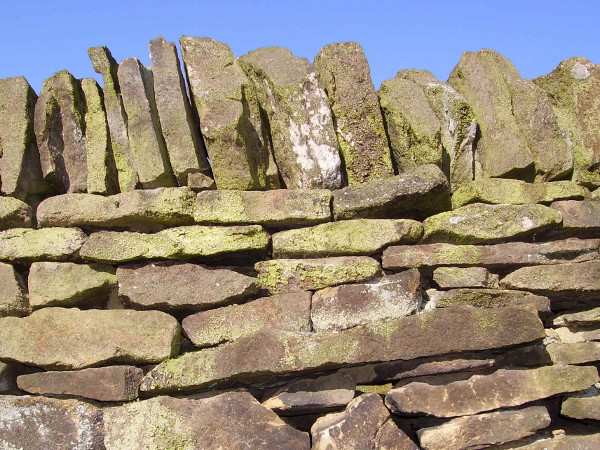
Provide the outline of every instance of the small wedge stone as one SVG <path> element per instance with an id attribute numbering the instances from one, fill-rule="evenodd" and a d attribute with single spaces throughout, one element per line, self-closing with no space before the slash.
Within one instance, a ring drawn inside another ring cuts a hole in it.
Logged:
<path id="1" fill-rule="evenodd" d="M 2 286 L 2 290 L 0 290 L 0 317 L 14 316 L 19 317 L 29 314 L 30 310 L 27 291 L 25 283 L 20 274 L 10 264 L 0 263 L 0 286 Z"/>

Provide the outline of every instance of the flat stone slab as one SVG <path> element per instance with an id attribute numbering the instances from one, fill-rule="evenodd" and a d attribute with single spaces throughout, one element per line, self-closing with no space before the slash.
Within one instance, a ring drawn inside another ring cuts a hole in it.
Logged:
<path id="1" fill-rule="evenodd" d="M 594 233 L 600 231 L 600 200 L 586 200 L 582 201 L 568 200 L 564 201 L 555 202 L 550 206 L 559 211 L 563 217 L 563 229 L 569 232 L 576 233 L 587 232 Z"/>
<path id="2" fill-rule="evenodd" d="M 312 296 L 310 292 L 296 292 L 277 295 L 253 300 L 243 304 L 224 307 L 198 313 L 186 317 L 182 323 L 183 330 L 186 336 L 199 348 L 208 347 L 235 340 L 259 331 L 263 329 L 272 329 L 288 331 L 311 332 L 311 321 L 310 317 Z"/>
<path id="3" fill-rule="evenodd" d="M 12 197 L 0 197 L 0 230 L 12 228 L 26 228 L 32 226 L 32 209 L 27 203 Z"/>
<path id="4" fill-rule="evenodd" d="M 577 342 L 575 343 L 552 343 L 546 346 L 546 350 L 554 364 L 570 364 L 574 365 L 581 364 L 585 364 L 600 361 L 600 342 Z"/>
<path id="5" fill-rule="evenodd" d="M 66 370 L 85 368 L 110 362 L 139 363 L 147 363 L 158 362 L 175 355 L 179 351 L 180 328 L 178 323 L 173 317 L 158 311 L 106 310 L 85 310 L 49 307 L 41 309 L 24 318 L 0 318 L 0 359 L 17 362 L 47 369 Z"/>
<path id="6" fill-rule="evenodd" d="M 557 395 L 586 389 L 599 380 L 597 368 L 587 366 L 566 366 L 557 365 L 523 370 L 500 369 L 489 375 L 474 375 L 469 380 L 458 381 L 444 385 L 432 385 L 420 382 L 413 382 L 399 388 L 392 389 L 386 396 L 386 405 L 395 413 L 401 415 L 431 415 L 437 417 L 454 417 L 516 406 Z"/>
<path id="7" fill-rule="evenodd" d="M 201 265 L 176 262 L 143 262 L 130 264 L 118 267 L 116 272 L 119 283 L 118 295 L 122 302 L 137 309 L 156 309 L 168 311 L 197 311 L 225 305 L 244 300 L 257 293 L 259 289 L 256 283 L 256 279 L 228 269 L 221 269 L 209 268 Z"/>
<path id="8" fill-rule="evenodd" d="M 466 268 L 454 267 L 438 267 L 433 272 L 433 281 L 441 288 L 471 288 L 475 287 L 488 288 L 497 288 L 499 279 L 498 275 L 490 273 L 485 267 L 470 267 Z"/>
<path id="9" fill-rule="evenodd" d="M 345 283 L 360 282 L 368 280 L 377 276 L 381 273 L 381 268 L 378 262 L 371 258 L 363 256 L 348 256 L 314 259 L 278 259 L 260 262 L 256 263 L 255 268 L 258 273 L 258 281 L 260 286 L 272 295 L 280 293 L 307 290 L 316 290 Z"/>
<path id="10" fill-rule="evenodd" d="M 197 399 L 187 398 L 160 397 L 138 402 L 129 403 L 122 406 L 104 409 L 105 444 L 108 449 L 143 450 L 151 448 L 200 448 L 210 449 L 247 447 L 248 448 L 269 450 L 273 449 L 310 450 L 310 439 L 308 433 L 301 432 L 285 424 L 275 413 L 261 405 L 248 392 L 230 392 L 210 397 Z"/>
<path id="11" fill-rule="evenodd" d="M 554 325 L 557 326 L 564 325 L 569 326 L 573 325 L 577 326 L 579 325 L 584 326 L 595 325 L 600 323 L 600 307 L 598 307 L 579 312 L 562 314 L 562 315 L 556 317 L 554 321 Z"/>
<path id="12" fill-rule="evenodd" d="M 46 395 L 46 394 L 57 395 L 77 396 L 100 401 L 114 402 L 129 401 L 138 398 L 139 385 L 143 377 L 142 369 L 132 366 L 110 366 L 106 367 L 85 369 L 74 371 L 54 371 L 40 372 L 18 376 L 17 382 L 20 389 L 28 393 Z"/>
<path id="13" fill-rule="evenodd" d="M 261 226 L 257 225 L 224 227 L 218 226 L 192 226 L 171 228 L 152 234 L 147 234 L 132 232 L 103 231 L 92 233 L 80 251 L 80 255 L 84 260 L 88 260 L 109 263 L 120 263 L 137 260 L 157 258 L 180 260 L 199 258 L 217 258 L 233 254 L 237 256 L 257 252 L 265 252 L 269 242 L 269 236 Z"/>
<path id="14" fill-rule="evenodd" d="M 10 264 L 0 263 L 0 286 L 2 286 L 2 290 L 0 290 L 0 317 L 13 316 L 20 317 L 29 314 L 30 310 L 27 290 L 25 282 L 19 273 Z"/>
<path id="15" fill-rule="evenodd" d="M 515 240 L 528 237 L 534 234 L 560 225 L 562 221 L 561 214 L 555 210 L 546 206 L 534 204 L 520 205 L 491 205 L 475 203 L 450 211 L 431 216 L 424 220 L 424 241 L 433 242 L 445 242 L 457 244 L 477 244 L 494 243 L 504 240 Z"/>
<path id="16" fill-rule="evenodd" d="M 459 305 L 467 305 L 484 308 L 493 308 L 509 306 L 520 307 L 531 307 L 539 312 L 549 314 L 551 311 L 549 298 L 544 296 L 538 295 L 525 291 L 498 289 L 490 289 L 461 288 L 444 291 L 427 290 L 429 300 L 428 307 L 444 308 Z"/>
<path id="17" fill-rule="evenodd" d="M 376 282 L 364 284 L 352 284 L 326 288 L 315 293 L 312 299 L 311 318 L 314 331 L 339 331 L 366 323 L 407 316 L 417 312 L 422 302 L 421 281 L 419 272 L 416 268 L 396 274 L 385 276 Z"/>
<path id="18" fill-rule="evenodd" d="M 73 256 L 82 246 L 86 240 L 87 236 L 79 228 L 49 228 L 36 230 L 27 228 L 14 228 L 9 230 L 0 231 L 0 260 L 19 262 L 44 261 L 60 261 L 68 259 Z"/>
<path id="19" fill-rule="evenodd" d="M 594 450 L 600 445 L 600 433 L 595 434 L 577 435 L 559 434 L 550 438 L 543 438 L 531 443 L 524 445 L 519 445 L 517 448 L 524 450 L 558 450 L 571 449 Z"/>
<path id="20" fill-rule="evenodd" d="M 389 245 L 403 243 L 415 243 L 421 238 L 423 231 L 422 224 L 414 220 L 402 219 L 358 219 L 327 223 L 308 228 L 303 228 L 275 233 L 272 237 L 273 258 L 307 258 L 353 255 L 364 255 L 369 256 L 379 252 Z"/>
<path id="21" fill-rule="evenodd" d="M 600 420 L 600 396 L 598 396 L 596 390 L 596 395 L 589 396 L 583 395 L 575 395 L 564 400 L 563 400 L 560 413 L 563 416 L 580 420 L 586 420 L 590 419 L 595 420 Z"/>

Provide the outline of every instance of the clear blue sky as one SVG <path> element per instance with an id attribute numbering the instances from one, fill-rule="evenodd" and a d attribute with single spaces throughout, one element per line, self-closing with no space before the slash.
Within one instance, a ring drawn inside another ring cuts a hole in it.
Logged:
<path id="1" fill-rule="evenodd" d="M 3 0 L 0 21 L 0 78 L 25 75 L 38 94 L 43 80 L 59 70 L 66 69 L 79 78 L 96 76 L 87 55 L 88 46 L 107 45 L 117 60 L 135 56 L 149 66 L 148 41 L 160 35 L 171 41 L 177 41 L 181 35 L 206 36 L 228 43 L 237 56 L 263 46 L 282 46 L 291 49 L 294 54 L 312 60 L 321 47 L 329 43 L 354 40 L 361 43 L 370 62 L 373 80 L 377 89 L 383 80 L 393 77 L 398 70 L 412 68 L 431 70 L 439 79 L 445 80 L 463 52 L 487 48 L 495 49 L 510 59 L 524 77 L 530 78 L 550 72 L 561 60 L 574 56 L 584 56 L 596 63 L 600 63 L 600 1 L 483 1 L 359 1 L 297 0 L 201 1 L 157 0 L 135 1 L 37 0 L 20 2 Z"/>

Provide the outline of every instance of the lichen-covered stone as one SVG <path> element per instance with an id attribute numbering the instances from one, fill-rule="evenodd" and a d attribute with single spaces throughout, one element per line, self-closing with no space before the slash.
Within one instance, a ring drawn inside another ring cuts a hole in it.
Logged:
<path id="1" fill-rule="evenodd" d="M 21 262 L 34 261 L 58 261 L 65 260 L 71 257 L 81 248 L 87 237 L 79 228 L 48 228 L 35 230 L 26 228 L 14 228 L 9 230 L 0 231 L 0 260 Z"/>
<path id="2" fill-rule="evenodd" d="M 365 281 L 375 277 L 381 273 L 381 268 L 378 262 L 372 258 L 361 256 L 350 256 L 346 257 L 337 257 L 314 259 L 278 259 L 260 262 L 256 263 L 255 268 L 258 273 L 258 284 L 272 295 L 287 292 L 292 292 L 306 290 L 316 290 L 340 284 Z"/>
<path id="3" fill-rule="evenodd" d="M 314 62 L 319 80 L 326 92 L 332 109 L 341 153 L 345 166 L 348 184 L 352 185 L 392 177 L 394 173 L 381 111 L 376 92 L 371 80 L 368 62 L 360 44 L 352 42 L 330 44 L 322 48 L 316 56 Z"/>
<path id="4" fill-rule="evenodd" d="M 446 291 L 427 290 L 429 301 L 426 307 L 431 308 L 442 308 L 460 305 L 468 305 L 483 308 L 493 308 L 510 306 L 519 307 L 531 307 L 541 313 L 549 314 L 551 311 L 549 298 L 524 291 L 497 289 L 485 289 L 459 288 Z"/>
<path id="5" fill-rule="evenodd" d="M 568 200 L 566 201 L 559 201 L 552 203 L 551 207 L 559 211 L 563 218 L 563 230 L 569 233 L 573 233 L 582 234 L 587 233 L 592 234 L 600 231 L 600 200 L 586 200 L 582 201 Z"/>
<path id="6" fill-rule="evenodd" d="M 50 307 L 41 309 L 24 318 L 15 318 L 9 317 L 0 319 L 0 359 L 17 362 L 47 369 L 65 370 L 86 368 L 110 362 L 141 363 L 159 362 L 176 354 L 179 349 L 180 328 L 178 323 L 173 317 L 158 311 L 104 310 L 81 310 L 74 308 L 62 308 Z"/>
<path id="7" fill-rule="evenodd" d="M 338 143 L 326 94 L 317 79 L 315 69 L 306 58 L 297 58 L 287 49 L 279 47 L 267 47 L 253 51 L 239 58 L 243 68 L 255 85 L 260 104 L 268 118 L 273 152 L 282 178 L 287 189 L 339 189 L 342 185 L 341 159 L 338 150 Z"/>
<path id="8" fill-rule="evenodd" d="M 600 398 L 596 390 L 596 395 L 586 396 L 579 396 L 575 395 L 565 399 L 562 403 L 560 414 L 563 416 L 580 420 L 600 420 Z"/>
<path id="9" fill-rule="evenodd" d="M 296 189 L 292 190 L 278 189 L 264 192 L 257 191 L 223 190 L 209 190 L 198 193 L 197 198 L 197 206 L 194 216 L 196 223 L 243 224 L 260 224 L 276 228 L 313 225 L 331 220 L 330 204 L 331 200 L 331 191 L 319 189 L 312 190 Z"/>
<path id="10" fill-rule="evenodd" d="M 216 184 L 219 189 L 236 189 L 245 190 L 279 188 L 278 171 L 267 143 L 268 137 L 262 126 L 256 90 L 227 45 L 209 38 L 200 38 L 184 36 L 180 40 L 183 60 L 191 93 L 199 119 L 200 125 Z"/>
<path id="11" fill-rule="evenodd" d="M 0 263 L 0 285 L 2 288 L 0 291 L 0 317 L 13 316 L 21 317 L 29 314 L 30 310 L 27 291 L 25 283 L 20 274 L 10 264 Z"/>
<path id="12" fill-rule="evenodd" d="M 11 228 L 24 228 L 32 226 L 32 209 L 27 203 L 12 197 L 0 197 L 0 230 L 3 230 Z"/>
<path id="13" fill-rule="evenodd" d="M 431 216 L 424 220 L 424 233 L 423 240 L 431 242 L 445 242 L 459 244 L 469 244 L 492 243 L 504 240 L 513 240 L 524 238 L 559 225 L 562 221 L 561 214 L 552 208 L 537 204 L 515 205 L 502 204 L 498 205 L 491 205 L 475 203 L 450 211 Z"/>
<path id="14" fill-rule="evenodd" d="M 478 287 L 485 288 L 497 288 L 499 279 L 498 275 L 490 273 L 485 267 L 469 267 L 465 268 L 455 267 L 439 267 L 433 271 L 433 281 L 441 288 L 474 288 Z"/>

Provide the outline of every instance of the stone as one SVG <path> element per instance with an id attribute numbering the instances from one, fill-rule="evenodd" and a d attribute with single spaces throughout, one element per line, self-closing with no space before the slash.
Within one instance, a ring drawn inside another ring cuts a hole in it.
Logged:
<path id="1" fill-rule="evenodd" d="M 584 326 L 595 325 L 600 323 L 600 307 L 579 312 L 562 314 L 562 315 L 556 317 L 554 321 L 554 325 L 557 326 L 563 325 L 570 326 Z"/>
<path id="2" fill-rule="evenodd" d="M 261 107 L 268 118 L 274 156 L 285 186 L 289 189 L 340 189 L 343 181 L 337 138 L 327 97 L 316 76 L 316 70 L 306 58 L 296 58 L 289 50 L 279 47 L 267 47 L 253 51 L 239 58 L 242 67 L 255 85 Z"/>
<path id="3" fill-rule="evenodd" d="M 216 185 L 213 179 L 208 176 L 198 172 L 188 173 L 187 180 L 187 186 L 196 192 L 207 190 L 216 189 Z"/>
<path id="4" fill-rule="evenodd" d="M 337 372 L 332 374 L 302 378 L 286 385 L 266 392 L 261 401 L 262 405 L 281 415 L 291 415 L 314 414 L 325 412 L 345 407 L 354 398 L 356 383 L 350 375 Z"/>
<path id="5" fill-rule="evenodd" d="M 85 368 L 110 362 L 134 363 L 155 363 L 176 355 L 179 349 L 180 328 L 178 323 L 173 317 L 158 311 L 104 310 L 80 310 L 76 308 L 64 308 L 50 307 L 41 309 L 24 318 L 0 318 L 0 359 L 17 362 L 47 369 L 68 370 Z M 47 337 L 50 332 L 51 340 Z"/>
<path id="6" fill-rule="evenodd" d="M 430 311 L 421 314 L 380 322 L 376 322 L 338 332 L 305 333 L 289 332 L 266 329 L 252 335 L 220 346 L 187 353 L 159 364 L 147 374 L 141 385 L 141 390 L 148 393 L 177 392 L 214 388 L 221 385 L 259 384 L 297 373 L 317 372 L 346 366 L 385 361 L 406 360 L 446 354 L 508 347 L 529 342 L 540 341 L 545 337 L 544 329 L 535 311 L 513 308 L 481 309 L 462 307 L 455 307 Z"/>
<path id="7" fill-rule="evenodd" d="M 20 274 L 10 264 L 0 263 L 0 284 L 3 288 L 0 292 L 0 317 L 13 316 L 20 317 L 29 314 L 30 310 L 26 285 Z"/>
<path id="8" fill-rule="evenodd" d="M 559 340 L 559 342 L 568 343 L 582 342 L 589 341 L 600 341 L 600 330 L 590 330 L 574 331 L 567 327 L 561 327 L 554 329 Z M 555 326 L 556 324 L 556 320 L 560 318 L 555 318 Z"/>
<path id="9" fill-rule="evenodd" d="M 538 430 L 550 426 L 551 419 L 545 406 L 533 406 L 517 410 L 506 410 L 456 418 L 438 426 L 427 428 L 423 428 L 417 431 L 421 448 L 426 449 L 439 449 L 456 450 L 481 446 L 497 445 L 516 440 L 532 435 Z"/>
<path id="10" fill-rule="evenodd" d="M 445 385 L 432 385 L 420 382 L 415 382 L 391 390 L 386 397 L 386 404 L 393 413 L 404 415 L 431 415 L 437 417 L 454 417 L 516 406 L 557 395 L 586 389 L 599 380 L 596 367 L 555 365 L 537 368 L 520 370 L 512 369 L 500 369 L 489 375 L 475 375 L 467 380 L 458 381 Z"/>
<path id="11" fill-rule="evenodd" d="M 188 177 L 190 173 L 202 173 L 206 175 L 210 174 L 210 169 L 203 140 L 200 135 L 199 126 L 195 123 L 187 94 L 184 80 L 180 67 L 180 62 L 175 44 L 171 42 L 166 42 L 162 36 L 152 40 L 149 44 L 152 66 L 154 93 L 159 119 L 169 158 L 174 174 L 180 186 L 188 185 Z"/>
<path id="12" fill-rule="evenodd" d="M 48 371 L 22 375 L 16 379 L 20 389 L 31 394 L 74 396 L 100 401 L 113 402 L 132 401 L 138 397 L 139 385 L 143 376 L 142 369 L 132 366 L 121 365 L 96 368 L 91 368 L 73 371 Z"/>
<path id="13" fill-rule="evenodd" d="M 197 206 L 194 217 L 196 223 L 225 224 L 257 224 L 277 228 L 308 226 L 330 221 L 331 217 L 330 205 L 331 201 L 331 192 L 323 189 L 308 190 L 302 189 L 278 189 L 264 192 L 259 191 L 213 190 L 202 191 L 197 194 Z"/>
<path id="14" fill-rule="evenodd" d="M 481 137 L 477 143 L 476 157 L 475 178 L 519 178 L 540 181 L 549 181 L 563 178 L 570 173 L 573 167 L 573 156 L 561 133 L 557 119 L 552 109 L 548 94 L 530 80 L 522 79 L 514 66 L 506 58 L 492 50 L 484 49 L 477 52 L 465 52 L 449 77 L 448 83 L 465 97 L 472 109 L 481 130 Z"/>
<path id="15" fill-rule="evenodd" d="M 275 233 L 272 237 L 273 258 L 308 258 L 351 255 L 362 255 L 369 256 L 380 252 L 389 245 L 403 243 L 416 243 L 421 237 L 423 232 L 421 223 L 407 219 L 357 219 L 326 223 L 308 228 L 302 228 Z"/>
<path id="16" fill-rule="evenodd" d="M 113 267 L 100 264 L 78 264 L 67 262 L 34 262 L 31 266 L 28 279 L 29 297 L 29 302 L 33 310 L 50 306 L 60 306 L 64 307 L 98 305 L 106 302 L 111 292 L 117 285 L 117 278 Z"/>
<path id="17" fill-rule="evenodd" d="M 258 276 L 258 282 L 262 289 L 266 290 L 270 295 L 282 293 L 306 290 L 316 290 L 340 284 L 365 281 L 378 276 L 381 272 L 381 268 L 378 262 L 372 258 L 361 256 L 349 256 L 314 259 L 278 259 L 258 262 L 255 266 Z"/>
<path id="18" fill-rule="evenodd" d="M 215 269 L 196 264 L 157 261 L 151 262 L 134 263 L 118 267 L 116 273 L 119 284 L 119 297 L 123 303 L 136 309 L 157 309 L 167 311 L 181 311 L 188 312 L 202 310 L 226 305 L 245 300 L 259 291 L 255 278 L 250 277 L 228 269 Z"/>
<path id="19" fill-rule="evenodd" d="M 319 81 L 327 94 L 332 111 L 341 154 L 344 162 L 348 184 L 353 185 L 392 177 L 394 173 L 391 157 L 378 98 L 371 79 L 369 66 L 362 48 L 356 41 L 330 44 L 322 48 L 313 61 Z"/>
<path id="20" fill-rule="evenodd" d="M 546 346 L 546 350 L 554 364 L 570 364 L 574 365 L 579 364 L 584 364 L 592 362 L 600 361 L 600 342 L 578 342 L 574 343 L 552 343 Z"/>
<path id="21" fill-rule="evenodd" d="M 450 211 L 431 216 L 424 220 L 424 233 L 423 240 L 430 242 L 445 242 L 459 244 L 495 243 L 504 240 L 512 240 L 523 239 L 561 224 L 562 220 L 561 214 L 555 210 L 546 206 L 534 204 L 518 205 L 510 205 L 506 204 L 494 205 L 475 203 Z"/>
<path id="22" fill-rule="evenodd" d="M 453 193 L 452 200 L 453 208 L 458 208 L 465 205 L 473 203 L 504 204 L 504 203 L 517 204 L 539 203 L 548 204 L 558 200 L 582 200 L 587 194 L 588 190 L 572 181 L 564 181 L 529 183 L 520 180 L 496 178 L 481 178 L 462 186 Z"/>
<path id="23" fill-rule="evenodd" d="M 434 267 L 441 266 L 469 266 L 478 265 L 490 267 L 517 266 L 556 264 L 567 262 L 582 262 L 598 258 L 599 239 L 576 239 L 570 239 L 538 243 L 511 242 L 489 245 L 456 245 L 444 243 L 392 246 L 383 251 L 382 265 L 384 269 L 397 270 L 405 268 Z"/>
<path id="24" fill-rule="evenodd" d="M 42 227 L 55 226 L 74 226 L 108 228 L 141 227 L 151 224 L 170 226 L 189 225 L 194 223 L 193 217 L 196 206 L 195 192 L 188 188 L 161 188 L 130 191 L 110 196 L 102 196 L 90 194 L 67 194 L 50 197 L 41 202 L 37 210 L 38 225 Z"/>
<path id="25" fill-rule="evenodd" d="M 312 441 L 312 450 L 360 448 L 392 448 L 403 450 L 415 450 L 419 448 L 394 424 L 389 412 L 385 407 L 380 397 L 376 394 L 363 394 L 352 401 L 343 412 L 329 414 L 317 420 L 311 429 Z M 392 447 L 387 447 L 383 442 L 394 445 Z M 393 435 L 395 439 L 391 439 Z"/>
<path id="26" fill-rule="evenodd" d="M 73 256 L 82 246 L 88 237 L 79 228 L 48 228 L 42 229 L 14 228 L 9 230 L 0 231 L 0 260 L 7 261 L 21 262 L 40 261 L 60 261 L 68 259 Z"/>
<path id="27" fill-rule="evenodd" d="M 210 397 L 197 399 L 189 398 L 159 397 L 104 409 L 105 444 L 108 449 L 141 450 L 151 448 L 204 448 L 208 449 L 245 447 L 255 449 L 310 449 L 310 439 L 308 434 L 297 430 L 285 424 L 275 413 L 261 405 L 248 392 L 230 392 Z"/>
<path id="28" fill-rule="evenodd" d="M 568 200 L 552 203 L 551 207 L 559 211 L 563 217 L 563 230 L 572 233 L 582 234 L 583 233 L 598 233 L 600 230 L 600 201 L 596 200 L 587 200 L 581 201 Z"/>
<path id="29" fill-rule="evenodd" d="M 495 289 L 485 289 L 459 288 L 446 291 L 427 290 L 427 294 L 429 298 L 428 308 L 444 308 L 459 305 L 468 305 L 483 308 L 493 308 L 509 306 L 520 307 L 530 307 L 541 313 L 548 315 L 551 311 L 550 299 L 544 296 L 536 295 L 526 291 Z"/>
<path id="30" fill-rule="evenodd" d="M 509 289 L 523 289 L 544 295 L 553 296 L 563 296 L 585 298 L 592 298 L 600 294 L 600 261 L 590 261 L 579 263 L 568 263 L 551 266 L 540 266 L 524 267 L 510 273 L 500 281 L 501 287 Z"/>
<path id="31" fill-rule="evenodd" d="M 352 284 L 326 288 L 315 293 L 312 300 L 311 317 L 314 331 L 339 331 L 367 323 L 403 317 L 416 313 L 420 308 L 422 296 L 419 270 L 412 269 L 396 274 L 385 276 L 378 281 L 365 284 Z"/>
<path id="32" fill-rule="evenodd" d="M 90 235 L 80 251 L 81 259 L 107 263 L 121 263 L 138 260 L 158 258 L 179 260 L 198 259 L 216 259 L 225 257 L 233 254 L 237 256 L 259 253 L 265 253 L 269 242 L 269 236 L 261 226 L 257 225 L 224 227 L 214 226 L 191 226 L 170 228 L 153 234 L 148 234 L 132 232 L 100 231 Z M 1 241 L 2 237 L 0 232 L 0 258 L 2 254 Z"/>
<path id="33" fill-rule="evenodd" d="M 427 203 L 437 199 L 446 192 L 448 185 L 447 179 L 441 170 L 435 165 L 428 165 L 419 167 L 388 179 L 366 182 L 360 185 L 350 186 L 333 192 L 333 213 L 335 221 L 359 218 L 392 218 L 405 217 L 416 211 L 421 211 L 427 208 Z"/>
<path id="34" fill-rule="evenodd" d="M 311 332 L 311 292 L 295 292 L 256 299 L 243 304 L 223 307 L 197 313 L 186 317 L 182 323 L 183 331 L 196 347 L 202 348 L 209 347 L 232 341 L 259 331 L 263 329 L 272 329 L 288 331 Z"/>
<path id="35" fill-rule="evenodd" d="M 1 180 L 0 189 L 3 194 L 25 200 L 29 196 L 34 196 L 47 193 L 50 189 L 43 177 L 40 162 L 40 158 L 33 129 L 34 110 L 37 99 L 37 95 L 24 77 L 17 77 L 0 79 L 0 166 Z"/>
<path id="36" fill-rule="evenodd" d="M 0 396 L 0 447 L 7 449 L 17 449 L 46 450 L 50 448 L 67 448 L 77 450 L 99 450 L 104 449 L 102 426 L 103 419 L 102 410 L 88 403 L 72 399 L 60 399 L 35 396 Z"/>
<path id="37" fill-rule="evenodd" d="M 133 163 L 133 157 L 128 137 L 125 111 L 123 106 L 120 87 L 117 73 L 118 64 L 107 47 L 103 46 L 89 48 L 88 53 L 94 69 L 98 73 L 102 75 L 103 81 L 103 98 L 110 137 L 110 141 L 118 177 L 119 191 L 124 192 L 135 189 L 139 181 L 138 175 Z"/>
<path id="38" fill-rule="evenodd" d="M 526 445 L 519 445 L 518 449 L 527 450 L 557 450 L 570 449 L 595 450 L 600 444 L 600 433 L 576 435 L 578 434 L 568 435 L 563 432 L 556 435 L 550 438 L 544 437 L 531 443 L 527 443 Z"/>
<path id="39" fill-rule="evenodd" d="M 269 138 L 262 126 L 256 89 L 227 45 L 209 38 L 200 38 L 184 36 L 180 39 L 182 55 L 193 104 L 198 114 L 201 130 L 217 187 L 223 189 L 256 190 L 279 188 L 278 171 L 267 143 Z"/>
<path id="40" fill-rule="evenodd" d="M 579 396 L 575 395 L 563 400 L 560 412 L 562 416 L 580 420 L 600 420 L 600 396 L 596 395 L 590 396 Z"/>
<path id="41" fill-rule="evenodd" d="M 120 63 L 117 72 L 123 104 L 127 120 L 127 127 L 133 166 L 138 174 L 139 180 L 144 189 L 177 186 L 172 170 L 162 133 L 155 100 L 152 71 L 142 65 L 137 58 L 127 58 Z"/>
<path id="42" fill-rule="evenodd" d="M 12 197 L 0 197 L 0 230 L 3 230 L 13 228 L 25 228 L 32 227 L 32 209 L 27 203 Z"/>
<path id="43" fill-rule="evenodd" d="M 44 81 L 42 90 L 35 106 L 34 121 L 34 131 L 36 136 L 40 157 L 41 166 L 44 177 L 59 193 L 87 192 L 87 146 L 85 136 L 85 124 L 84 120 L 85 102 L 80 81 L 76 80 L 68 71 L 62 70 Z"/>
<path id="44" fill-rule="evenodd" d="M 485 267 L 469 267 L 465 268 L 457 267 L 438 267 L 433 272 L 433 280 L 441 289 L 456 288 L 498 288 L 498 283 L 499 279 L 498 275 L 490 273 Z"/>

